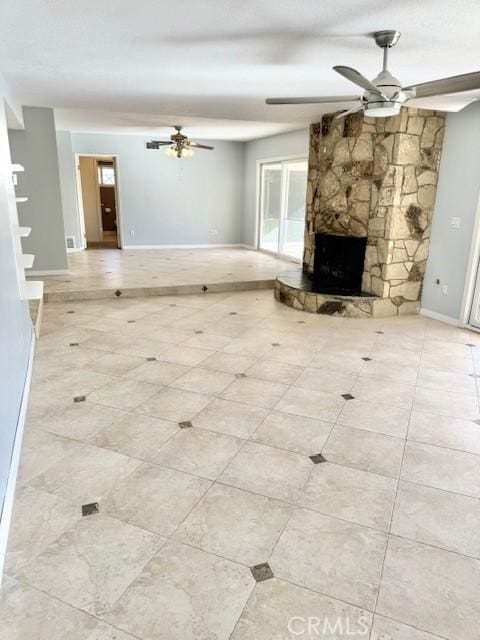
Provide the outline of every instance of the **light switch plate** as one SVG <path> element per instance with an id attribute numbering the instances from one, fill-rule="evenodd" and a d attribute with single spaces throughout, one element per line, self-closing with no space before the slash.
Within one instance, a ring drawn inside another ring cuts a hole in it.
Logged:
<path id="1" fill-rule="evenodd" d="M 454 228 L 456 229 L 460 228 L 460 217 L 452 217 L 450 221 L 450 228 Z"/>

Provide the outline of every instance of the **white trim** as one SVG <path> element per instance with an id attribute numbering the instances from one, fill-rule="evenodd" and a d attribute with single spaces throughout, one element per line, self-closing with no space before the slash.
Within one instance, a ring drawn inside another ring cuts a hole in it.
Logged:
<path id="1" fill-rule="evenodd" d="M 76 247 L 74 248 L 66 248 L 66 252 L 67 254 L 70 253 L 80 252 L 86 250 L 83 248 Z"/>
<path id="2" fill-rule="evenodd" d="M 210 248 L 237 248 L 254 249 L 254 247 L 240 243 L 236 243 L 232 244 L 172 244 L 142 245 L 124 245 L 123 250 L 164 249 L 187 249 Z"/>
<path id="3" fill-rule="evenodd" d="M 2 579 L 8 536 L 11 520 L 20 455 L 29 396 L 36 340 L 34 332 L 32 330 L 29 359 L 20 409 L 16 430 L 14 443 L 6 489 L 0 521 L 0 585 Z"/>
<path id="4" fill-rule="evenodd" d="M 29 270 L 28 275 L 31 276 L 46 276 L 61 275 L 65 275 L 69 273 L 67 269 L 62 269 L 60 270 Z"/>
<path id="5" fill-rule="evenodd" d="M 472 239 L 467 264 L 464 289 L 460 309 L 460 325 L 468 325 L 475 292 L 475 287 L 477 276 L 477 272 L 480 259 L 480 194 L 479 194 L 472 233 Z"/>
<path id="6" fill-rule="evenodd" d="M 460 323 L 458 319 L 423 308 L 420 309 L 420 314 L 427 317 L 449 324 L 455 326 L 460 326 Z"/>

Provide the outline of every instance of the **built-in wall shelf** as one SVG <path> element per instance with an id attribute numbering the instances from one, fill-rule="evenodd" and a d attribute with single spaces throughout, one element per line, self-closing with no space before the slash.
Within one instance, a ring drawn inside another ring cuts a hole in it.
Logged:
<path id="1" fill-rule="evenodd" d="M 24 269 L 28 269 L 32 268 L 35 256 L 33 255 L 35 254 L 21 254 L 19 257 L 19 261 L 22 266 Z"/>
<path id="2" fill-rule="evenodd" d="M 11 169 L 12 173 L 21 172 L 25 171 L 24 170 L 24 168 L 22 165 L 18 163 L 15 163 L 11 165 Z"/>
<path id="3" fill-rule="evenodd" d="M 28 201 L 28 197 L 16 197 L 16 202 L 19 203 L 27 202 Z"/>
<path id="4" fill-rule="evenodd" d="M 16 226 L 15 231 L 18 237 L 27 237 L 30 235 L 31 231 L 31 227 L 21 226 Z"/>
<path id="5" fill-rule="evenodd" d="M 41 300 L 43 296 L 43 291 L 44 283 L 41 281 L 24 281 L 20 283 L 21 287 L 21 295 L 22 299 L 27 300 Z"/>

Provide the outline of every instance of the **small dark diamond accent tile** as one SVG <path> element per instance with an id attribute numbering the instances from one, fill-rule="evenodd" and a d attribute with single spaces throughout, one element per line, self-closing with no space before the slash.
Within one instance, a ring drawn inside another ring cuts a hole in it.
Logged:
<path id="1" fill-rule="evenodd" d="M 237 315 L 237 312 L 233 312 L 235 311 L 231 312 L 230 311 L 229 315 Z"/>
<path id="2" fill-rule="evenodd" d="M 147 361 L 152 362 L 150 361 L 155 361 L 158 359 L 155 357 L 147 357 L 146 360 Z"/>
<path id="3" fill-rule="evenodd" d="M 374 333 L 381 334 L 383 335 L 385 333 L 382 331 L 377 331 Z"/>
<path id="4" fill-rule="evenodd" d="M 301 320 L 297 321 L 298 324 L 305 324 L 305 321 Z"/>
<path id="5" fill-rule="evenodd" d="M 130 323 L 134 323 L 137 321 L 133 320 L 129 320 L 126 322 Z"/>
<path id="6" fill-rule="evenodd" d="M 201 330 L 196 330 L 195 333 L 195 334 L 199 335 L 197 334 L 203 334 L 203 331 Z"/>
<path id="7" fill-rule="evenodd" d="M 73 310 L 69 310 L 68 309 L 67 314 L 73 314 L 76 312 Z"/>
<path id="8" fill-rule="evenodd" d="M 119 290 L 115 291 L 114 295 L 117 297 L 121 296 L 122 294 L 123 293 Z"/>
<path id="9" fill-rule="evenodd" d="M 370 361 L 373 359 L 369 357 L 362 357 L 361 359 L 365 361 L 366 362 Z"/>
<path id="10" fill-rule="evenodd" d="M 354 396 L 348 393 L 344 394 L 342 394 L 342 396 L 346 401 L 354 399 Z"/>
<path id="11" fill-rule="evenodd" d="M 80 395 L 82 396 L 76 396 L 73 398 L 73 402 L 76 403 L 84 402 L 86 400 L 86 396 L 84 395 Z"/>
<path id="12" fill-rule="evenodd" d="M 174 303 L 169 304 L 170 307 L 174 307 L 178 306 Z"/>
<path id="13" fill-rule="evenodd" d="M 99 504 L 95 502 L 96 503 L 91 503 L 82 505 L 82 516 L 87 516 L 97 514 L 99 513 Z"/>
<path id="14" fill-rule="evenodd" d="M 71 281 L 70 280 L 66 280 L 63 282 L 67 283 L 71 283 Z"/>
<path id="15" fill-rule="evenodd" d="M 319 453 L 320 454 L 315 454 L 311 456 L 309 456 L 313 463 L 316 464 L 327 462 L 326 458 L 321 454 Z"/>
<path id="16" fill-rule="evenodd" d="M 477 345 L 470 343 L 466 343 L 466 346 L 470 347 L 474 347 Z"/>
<path id="17" fill-rule="evenodd" d="M 235 374 L 235 377 L 238 378 L 245 378 L 246 376 L 246 374 L 244 373 L 239 373 Z"/>
<path id="18" fill-rule="evenodd" d="M 71 347 L 75 347 L 79 346 L 79 343 L 77 342 L 73 342 L 68 345 Z"/>
<path id="19" fill-rule="evenodd" d="M 178 423 L 180 428 L 184 429 L 185 428 L 189 428 L 193 427 L 193 424 L 190 422 L 192 421 L 185 421 Z"/>
<path id="20" fill-rule="evenodd" d="M 262 582 L 269 579 L 273 579 L 274 575 L 268 563 L 261 563 L 250 568 L 252 574 L 256 582 Z"/>
<path id="21" fill-rule="evenodd" d="M 208 290 L 208 287 L 204 285 L 202 287 L 202 291 L 205 292 Z"/>
<path id="22" fill-rule="evenodd" d="M 280 346 L 280 343 L 276 342 L 274 343 L 272 343 L 273 348 L 274 347 L 276 347 Z"/>

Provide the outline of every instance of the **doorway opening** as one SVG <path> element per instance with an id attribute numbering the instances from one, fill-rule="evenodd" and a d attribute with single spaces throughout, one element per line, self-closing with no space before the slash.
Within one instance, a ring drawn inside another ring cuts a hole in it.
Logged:
<path id="1" fill-rule="evenodd" d="M 308 162 L 304 157 L 300 159 L 289 159 L 278 161 L 268 161 L 260 163 L 260 191 L 259 195 L 260 211 L 259 238 L 258 243 L 260 249 L 301 261 L 303 257 L 306 197 Z"/>
<path id="2" fill-rule="evenodd" d="M 121 240 L 117 188 L 117 164 L 115 156 L 79 155 L 77 165 L 79 207 L 84 243 L 84 248 L 89 249 L 121 248 Z"/>

